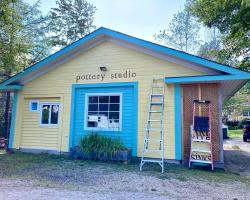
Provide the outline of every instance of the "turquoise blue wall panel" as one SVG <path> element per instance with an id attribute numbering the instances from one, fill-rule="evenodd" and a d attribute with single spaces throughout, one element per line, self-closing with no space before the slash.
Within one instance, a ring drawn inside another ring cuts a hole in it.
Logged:
<path id="1" fill-rule="evenodd" d="M 72 106 L 73 112 L 71 112 L 71 124 L 70 143 L 70 147 L 79 145 L 80 138 L 85 135 L 90 133 L 91 131 L 84 129 L 85 115 L 85 95 L 88 93 L 122 93 L 122 126 L 121 131 L 93 131 L 104 135 L 116 138 L 120 138 L 126 146 L 132 149 L 132 155 L 135 156 L 137 155 L 137 110 L 137 84 L 133 83 L 130 84 L 128 83 L 118 85 L 114 84 L 95 84 L 87 85 L 82 84 L 81 86 L 77 85 L 74 87 L 73 85 L 72 98 Z M 95 87 L 91 86 L 94 85 Z"/>
<path id="2" fill-rule="evenodd" d="M 182 118 L 181 113 L 181 88 L 180 84 L 175 84 L 174 87 L 175 91 L 174 89 L 175 108 L 175 159 L 177 160 L 181 160 L 182 158 L 182 137 L 181 132 L 182 134 L 181 126 L 181 122 Z"/>
<path id="3" fill-rule="evenodd" d="M 16 117 L 17 106 L 18 96 L 18 91 L 15 91 L 14 93 L 13 106 L 11 118 L 10 134 L 9 137 L 8 148 L 13 148 L 14 138 L 15 127 Z"/>

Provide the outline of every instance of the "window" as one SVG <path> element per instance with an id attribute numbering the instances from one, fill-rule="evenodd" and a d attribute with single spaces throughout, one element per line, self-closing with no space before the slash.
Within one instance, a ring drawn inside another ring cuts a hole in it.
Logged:
<path id="1" fill-rule="evenodd" d="M 250 117 L 250 110 L 247 110 L 243 111 L 243 116 L 246 117 Z"/>
<path id="2" fill-rule="evenodd" d="M 39 104 L 38 106 L 38 101 L 32 100 L 29 102 L 29 108 L 30 112 L 37 112 L 38 110 Z"/>
<path id="3" fill-rule="evenodd" d="M 58 125 L 59 117 L 59 104 L 57 103 L 43 103 L 45 104 L 41 104 L 40 123 L 42 125 L 47 125 L 49 126 Z"/>
<path id="4" fill-rule="evenodd" d="M 121 95 L 119 94 L 87 94 L 86 97 L 86 117 L 85 128 L 93 130 L 93 129 L 112 130 L 120 130 L 121 128 Z"/>

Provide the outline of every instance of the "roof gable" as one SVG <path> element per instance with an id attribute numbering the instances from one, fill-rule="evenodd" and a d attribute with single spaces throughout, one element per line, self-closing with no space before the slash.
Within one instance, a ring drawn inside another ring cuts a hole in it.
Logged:
<path id="1" fill-rule="evenodd" d="M 39 70 L 43 70 L 44 66 L 57 61 L 61 57 L 70 57 L 71 52 L 77 52 L 77 49 L 85 45 L 86 48 L 89 48 L 97 43 L 98 43 L 98 39 L 105 37 L 114 38 L 118 40 L 126 42 L 152 51 L 177 58 L 183 60 L 199 65 L 203 66 L 210 69 L 219 71 L 225 74 L 242 76 L 250 78 L 250 74 L 247 72 L 225 65 L 212 61 L 196 56 L 177 50 L 163 46 L 150 42 L 130 36 L 122 33 L 105 28 L 102 27 L 89 34 L 77 41 L 55 53 L 39 62 L 26 69 L 26 70 L 17 74 L 9 79 L 6 80 L 0 84 L 0 89 L 5 88 L 9 85 L 13 85 L 20 79 L 26 76 L 26 75 L 34 73 L 34 71 Z"/>

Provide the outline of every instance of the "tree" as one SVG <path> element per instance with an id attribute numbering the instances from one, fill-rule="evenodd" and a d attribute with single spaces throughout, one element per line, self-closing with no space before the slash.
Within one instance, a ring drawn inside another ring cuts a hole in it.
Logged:
<path id="1" fill-rule="evenodd" d="M 218 53 L 222 48 L 222 42 L 221 40 L 222 36 L 218 31 L 216 28 L 211 28 L 206 31 L 210 31 L 212 33 L 212 37 L 211 39 L 200 46 L 198 51 L 197 54 L 198 56 L 209 59 L 215 61 L 224 63 L 224 58 L 220 56 L 222 55 Z"/>
<path id="2" fill-rule="evenodd" d="M 0 56 L 1 54 L 0 63 L 0 68 L 3 79 L 7 78 L 12 75 L 13 72 L 18 71 L 19 67 L 24 65 L 25 61 L 24 63 L 22 59 L 18 59 L 24 54 L 28 53 L 29 44 L 27 42 L 27 38 L 25 38 L 21 35 L 19 33 L 22 27 L 22 19 L 17 11 L 16 6 L 17 1 L 9 0 L 0 1 L 0 38 Z"/>
<path id="3" fill-rule="evenodd" d="M 213 61 L 219 60 L 218 56 L 218 52 L 221 48 L 220 41 L 219 41 L 215 39 L 210 40 L 212 41 L 206 42 L 200 46 L 198 53 L 197 52 L 198 56 L 200 56 L 211 60 L 215 60 Z"/>
<path id="4" fill-rule="evenodd" d="M 206 27 L 215 27 L 221 32 L 223 36 L 222 40 L 223 44 L 223 47 L 220 53 L 225 59 L 225 61 L 229 61 L 234 63 L 242 68 L 247 70 L 247 68 L 250 64 L 250 37 L 249 33 L 250 29 L 250 0 L 219 0 L 194 0 L 194 1 L 191 7 L 192 9 L 192 14 L 198 17 L 199 21 L 203 23 Z"/>
<path id="5" fill-rule="evenodd" d="M 96 10 L 96 7 L 89 3 L 85 0 L 57 0 L 56 3 L 59 6 L 56 8 L 52 8 L 50 14 L 51 20 L 50 27 L 51 41 L 53 45 L 59 47 L 63 47 L 79 39 L 87 34 L 91 32 L 91 30 L 95 28 L 93 24 L 93 20 L 94 14 Z"/>
<path id="6" fill-rule="evenodd" d="M 47 26 L 48 22 L 48 17 L 42 15 L 39 9 L 40 1 L 37 1 L 34 5 L 30 5 L 25 3 L 21 0 L 4 0 L 0 2 L 0 12 L 2 13 L 0 16 L 0 52 L 1 56 L 0 61 L 0 73 L 2 79 L 8 78 L 15 73 L 23 69 L 23 67 L 28 66 L 40 60 L 46 56 L 50 53 L 49 49 L 50 45 L 46 40 L 46 34 L 48 30 Z"/>
<path id="7" fill-rule="evenodd" d="M 0 61 L 0 66 L 2 77 L 2 79 L 9 78 L 13 72 L 17 70 L 20 65 L 19 59 L 19 55 L 27 52 L 27 48 L 26 43 L 22 43 L 22 39 L 26 40 L 18 35 L 18 33 L 21 28 L 21 17 L 15 8 L 15 3 L 18 1 L 10 0 L 4 0 L 0 2 L 0 56 L 1 54 Z M 9 121 L 10 115 L 9 117 L 10 101 L 10 94 L 8 91 L 6 95 L 4 118 L 4 123 L 5 125 L 4 130 L 4 134 L 6 138 L 8 138 L 9 128 Z"/>
<path id="8" fill-rule="evenodd" d="M 24 36 L 23 37 L 27 38 L 31 48 L 30 49 L 28 53 L 29 62 L 28 65 L 34 64 L 34 63 L 39 61 L 51 54 L 51 47 L 52 47 L 48 38 L 49 26 L 49 16 L 47 15 L 43 15 L 40 9 L 40 0 L 39 0 L 32 5 L 31 5 L 22 1 L 19 1 L 18 5 L 18 11 L 20 16 L 22 16 L 22 27 L 20 31 L 20 34 Z"/>
<path id="9" fill-rule="evenodd" d="M 187 1 L 185 5 L 185 6 L 184 10 L 174 15 L 169 25 L 168 29 L 161 30 L 159 34 L 155 34 L 155 39 L 165 43 L 165 44 L 173 47 L 183 51 L 190 52 L 196 51 L 197 47 L 198 47 L 200 42 L 199 39 L 199 31 L 200 27 L 196 20 L 196 19 L 191 13 L 190 6 L 192 1 Z"/>
<path id="10" fill-rule="evenodd" d="M 44 50 L 38 51 L 39 47 L 41 49 L 39 45 L 44 41 L 40 39 L 40 36 L 44 36 L 45 32 L 41 25 L 44 23 L 44 19 L 41 17 L 41 13 L 38 9 L 39 5 L 39 1 L 32 6 L 23 2 L 22 0 L 1 0 L 0 3 L 0 66 L 0 81 L 10 78 L 15 72 L 21 71 L 24 67 L 29 65 L 37 61 L 45 55 Z M 5 137 L 8 138 L 9 130 L 9 120 L 10 116 L 9 114 L 11 98 L 10 92 L 6 92 L 5 97 L 6 95 L 4 106 L 5 104 L 4 120 L 5 128 L 4 126 Z"/>

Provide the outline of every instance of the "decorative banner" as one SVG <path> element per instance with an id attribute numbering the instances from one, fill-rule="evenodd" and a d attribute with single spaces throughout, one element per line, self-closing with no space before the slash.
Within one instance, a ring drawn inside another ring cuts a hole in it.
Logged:
<path id="1" fill-rule="evenodd" d="M 96 80 L 101 82 L 105 80 L 106 79 L 125 79 L 134 78 L 138 75 L 134 72 L 129 71 L 131 70 L 127 70 L 123 72 L 120 72 L 108 74 L 104 72 L 102 73 L 90 74 L 92 73 L 87 74 L 83 74 L 79 75 L 76 76 L 76 82 L 83 81 Z"/>

